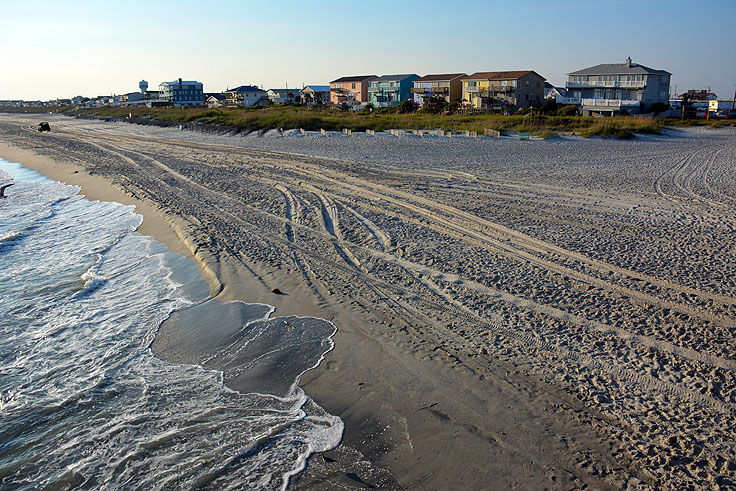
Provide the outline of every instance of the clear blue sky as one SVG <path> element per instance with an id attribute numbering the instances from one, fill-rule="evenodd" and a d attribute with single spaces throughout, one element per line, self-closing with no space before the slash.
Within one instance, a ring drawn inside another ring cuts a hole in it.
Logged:
<path id="1" fill-rule="evenodd" d="M 736 81 L 736 0 L 634 0 L 486 1 L 420 0 L 315 2 L 295 1 L 170 1 L 166 0 L 107 2 L 92 1 L 0 0 L 0 99 L 46 99 L 118 94 L 136 91 L 141 78 L 147 80 L 151 89 L 179 77 L 201 81 L 208 93 L 243 84 L 254 84 L 268 88 L 322 84 L 344 75 L 407 73 L 427 74 L 522 69 L 533 69 L 556 85 L 564 85 L 566 73 L 602 63 L 623 63 L 627 56 L 644 65 L 673 73 L 672 89 L 710 88 L 722 98 L 733 98 Z"/>

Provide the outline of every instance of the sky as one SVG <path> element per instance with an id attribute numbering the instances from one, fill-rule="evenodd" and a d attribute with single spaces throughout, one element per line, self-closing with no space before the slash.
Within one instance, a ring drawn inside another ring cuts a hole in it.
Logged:
<path id="1" fill-rule="evenodd" d="M 336 1 L 331 2 L 227 0 L 181 1 L 0 0 L 0 99 L 37 100 L 119 94 L 137 91 L 139 80 L 147 80 L 151 90 L 163 82 L 180 78 L 202 82 L 206 93 L 252 83 L 266 89 L 328 84 L 330 80 L 349 75 L 471 73 L 479 71 L 534 70 L 556 86 L 564 86 L 567 73 L 603 63 L 623 63 L 629 55 L 635 63 L 672 73 L 671 92 L 709 88 L 722 99 L 733 99 L 736 85 L 736 0 L 519 0 L 450 0 Z"/>

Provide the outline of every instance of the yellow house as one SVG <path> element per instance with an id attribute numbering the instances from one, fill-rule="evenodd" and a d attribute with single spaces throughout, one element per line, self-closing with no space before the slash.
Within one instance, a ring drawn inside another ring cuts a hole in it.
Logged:
<path id="1" fill-rule="evenodd" d="M 506 71 L 504 72 L 477 72 L 467 77 L 462 80 L 462 90 L 464 105 L 479 109 L 502 109 L 509 106 L 516 108 L 540 105 L 544 103 L 544 83 L 545 79 L 533 71 Z"/>

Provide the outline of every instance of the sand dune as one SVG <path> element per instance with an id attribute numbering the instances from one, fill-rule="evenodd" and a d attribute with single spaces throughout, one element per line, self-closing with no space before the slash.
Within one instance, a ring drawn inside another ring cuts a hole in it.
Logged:
<path id="1" fill-rule="evenodd" d="M 141 205 L 147 219 L 157 208 L 204 270 L 220 297 L 275 304 L 280 314 L 318 315 L 337 324 L 336 347 L 319 368 L 303 376 L 303 387 L 322 407 L 346 421 L 345 445 L 326 460 L 316 457 L 294 485 L 312 488 L 372 485 L 426 489 L 479 488 L 728 488 L 736 486 L 736 358 L 736 130 L 684 129 L 666 136 L 617 141 L 568 137 L 551 141 L 396 138 L 233 137 L 54 117 L 50 134 L 33 132 L 34 117 L 0 116 L 1 157 L 28 148 L 38 156 L 34 162 L 53 178 L 85 185 L 100 177 Z M 176 241 L 160 229 L 161 240 Z M 288 294 L 273 296 L 273 287 Z"/>

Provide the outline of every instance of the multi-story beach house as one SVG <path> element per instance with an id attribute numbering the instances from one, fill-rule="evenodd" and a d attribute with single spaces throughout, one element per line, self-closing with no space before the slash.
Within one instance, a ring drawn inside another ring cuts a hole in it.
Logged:
<path id="1" fill-rule="evenodd" d="M 411 91 L 413 94 L 414 100 L 419 106 L 423 106 L 428 103 L 450 103 L 458 101 L 462 98 L 462 79 L 468 75 L 462 72 L 461 74 L 445 74 L 427 75 L 419 78 L 413 81 L 413 87 Z"/>
<path id="2" fill-rule="evenodd" d="M 300 94 L 301 102 L 308 105 L 313 105 L 325 103 L 329 103 L 330 99 L 330 85 L 307 85 L 301 89 Z"/>
<path id="3" fill-rule="evenodd" d="M 362 104 L 368 102 L 368 82 L 373 79 L 376 75 L 361 75 L 359 76 L 345 76 L 330 82 L 330 101 L 333 104 L 348 103 Z"/>
<path id="4" fill-rule="evenodd" d="M 671 72 L 653 69 L 637 63 L 633 63 L 629 56 L 625 63 L 613 64 L 603 64 L 569 73 L 567 83 L 568 97 L 556 101 L 566 104 L 578 104 L 581 108 L 583 115 L 605 115 L 609 116 L 619 114 L 624 110 L 630 114 L 647 113 L 654 103 L 668 104 Z"/>
<path id="5" fill-rule="evenodd" d="M 415 74 L 397 74 L 393 75 L 385 75 L 374 78 L 368 82 L 368 102 L 377 107 L 390 107 L 398 105 L 400 102 L 412 99 L 412 95 L 413 82 L 420 77 Z"/>
<path id="6" fill-rule="evenodd" d="M 477 72 L 462 79 L 462 97 L 465 105 L 475 109 L 490 110 L 502 110 L 506 108 L 514 109 L 544 104 L 544 77 L 531 70 L 523 71 Z"/>
<path id="7" fill-rule="evenodd" d="M 282 89 L 269 89 L 267 92 L 267 96 L 269 101 L 274 104 L 282 104 L 291 102 L 295 102 L 298 97 L 300 92 L 299 89 L 292 89 L 284 88 Z"/>
<path id="8" fill-rule="evenodd" d="M 204 100 L 203 84 L 196 81 L 185 81 L 181 78 L 172 82 L 164 82 L 159 85 L 160 100 L 175 106 L 204 106 Z"/>
<path id="9" fill-rule="evenodd" d="M 235 88 L 226 90 L 224 93 L 226 97 L 225 105 L 228 107 L 250 107 L 262 105 L 266 105 L 268 102 L 268 92 L 253 85 L 242 85 Z"/>

